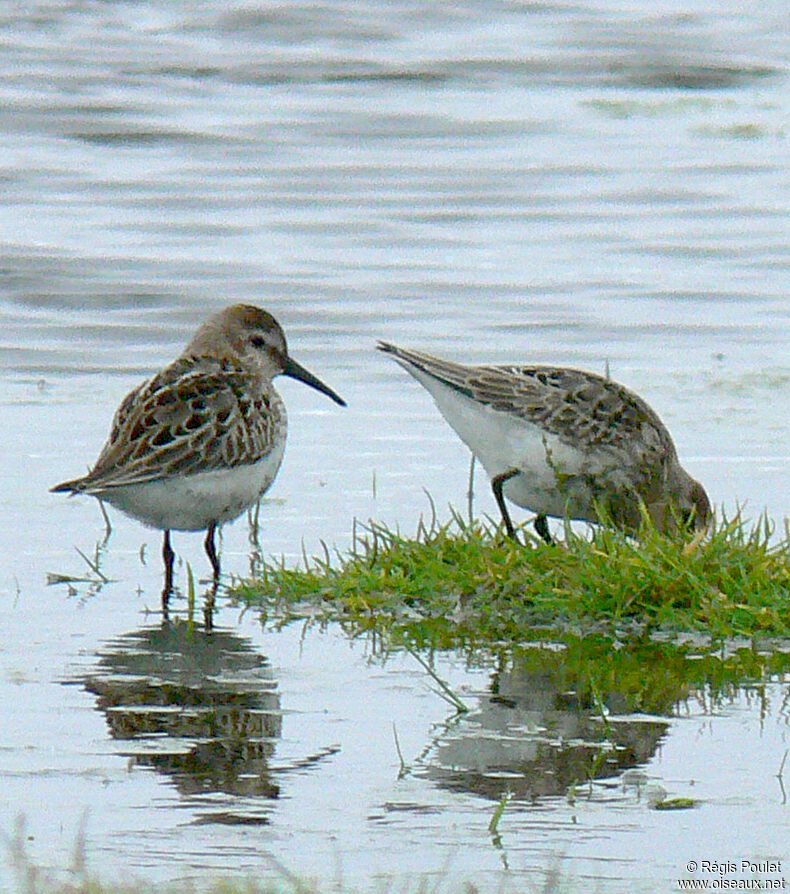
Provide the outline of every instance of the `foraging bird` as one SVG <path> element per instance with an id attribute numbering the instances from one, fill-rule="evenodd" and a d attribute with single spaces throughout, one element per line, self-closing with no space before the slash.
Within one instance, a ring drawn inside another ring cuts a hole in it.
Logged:
<path id="1" fill-rule="evenodd" d="M 108 440 L 88 475 L 58 484 L 51 491 L 86 494 L 108 502 L 144 524 L 164 531 L 163 555 L 166 578 L 161 600 L 165 613 L 173 581 L 174 554 L 170 542 L 170 530 L 207 531 L 204 547 L 212 566 L 215 584 L 221 571 L 214 538 L 218 526 L 239 516 L 265 493 L 275 478 L 283 457 L 287 431 L 286 409 L 271 380 L 279 373 L 300 380 L 345 407 L 344 401 L 331 389 L 289 356 L 283 331 L 272 315 L 256 306 L 237 304 L 220 311 L 203 324 L 176 360 L 126 395 L 115 415 Z"/>
<path id="2" fill-rule="evenodd" d="M 670 533 L 691 523 L 698 531 L 706 528 L 712 516 L 706 490 L 681 467 L 672 438 L 656 413 L 638 395 L 610 379 L 575 369 L 546 366 L 466 366 L 379 341 L 378 349 L 392 357 L 429 391 L 443 416 L 487 471 L 508 535 L 516 536 L 504 497 L 536 513 L 535 529 L 546 542 L 552 542 L 547 523 L 547 515 L 596 522 L 603 517 L 632 534 L 640 528 L 643 506 L 658 531 Z"/>

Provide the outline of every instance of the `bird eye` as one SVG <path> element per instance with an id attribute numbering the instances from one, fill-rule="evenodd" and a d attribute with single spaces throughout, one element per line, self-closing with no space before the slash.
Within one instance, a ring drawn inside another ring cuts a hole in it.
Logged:
<path id="1" fill-rule="evenodd" d="M 250 340 L 252 345 L 256 348 L 261 349 L 265 348 L 266 342 L 263 336 L 257 335 L 253 335 Z"/>

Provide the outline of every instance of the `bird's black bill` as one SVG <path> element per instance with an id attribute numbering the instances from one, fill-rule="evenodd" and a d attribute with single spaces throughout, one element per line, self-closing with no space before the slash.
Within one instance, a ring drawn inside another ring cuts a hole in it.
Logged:
<path id="1" fill-rule="evenodd" d="M 321 392 L 329 397 L 341 406 L 346 406 L 345 401 L 335 392 L 305 368 L 289 357 L 286 362 L 282 371 L 282 374 L 296 379 Z"/>

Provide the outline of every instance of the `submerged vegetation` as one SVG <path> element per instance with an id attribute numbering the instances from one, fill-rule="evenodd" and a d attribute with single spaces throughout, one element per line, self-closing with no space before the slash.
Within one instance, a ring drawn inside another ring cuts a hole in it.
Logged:
<path id="1" fill-rule="evenodd" d="M 339 878 L 329 883 L 323 883 L 295 874 L 272 856 L 270 860 L 273 879 L 267 880 L 251 877 L 207 878 L 168 882 L 134 879 L 123 881 L 102 881 L 94 872 L 89 872 L 84 827 L 79 830 L 70 866 L 60 871 L 47 870 L 37 864 L 28 852 L 24 818 L 18 817 L 12 835 L 6 835 L 1 832 L 12 877 L 9 894 L 149 894 L 155 890 L 159 894 L 322 894 L 326 892 L 356 894 L 367 889 Z M 393 891 L 420 894 L 431 891 L 435 894 L 451 894 L 456 891 L 465 894 L 477 894 L 481 890 L 472 880 L 454 884 L 418 876 L 411 878 L 395 878 L 382 880 L 375 890 L 383 892 Z M 562 878 L 554 866 L 545 870 L 543 883 L 531 889 L 537 894 L 556 894 L 580 890 L 573 882 Z M 497 886 L 503 894 L 522 889 L 504 882 Z"/>
<path id="2" fill-rule="evenodd" d="M 234 588 L 236 597 L 282 619 L 307 616 L 339 621 L 358 631 L 371 630 L 386 635 L 390 644 L 434 648 L 456 648 L 498 643 L 516 644 L 543 635 L 598 632 L 617 637 L 639 637 L 662 631 L 699 633 L 718 641 L 739 636 L 790 636 L 790 539 L 777 540 L 767 518 L 750 527 L 739 517 L 720 520 L 706 536 L 685 541 L 668 538 L 645 526 L 638 541 L 606 526 L 585 537 L 567 526 L 563 542 L 547 546 L 524 528 L 519 531 L 521 544 L 507 538 L 491 522 L 466 522 L 455 512 L 447 524 L 421 523 L 413 539 L 374 523 L 355 530 L 351 552 L 304 559 L 303 567 L 289 568 L 283 563 L 263 562 L 255 578 Z"/>

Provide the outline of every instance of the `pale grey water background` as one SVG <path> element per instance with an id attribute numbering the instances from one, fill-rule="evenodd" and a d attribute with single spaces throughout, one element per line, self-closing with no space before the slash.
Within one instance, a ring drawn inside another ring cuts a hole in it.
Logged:
<path id="1" fill-rule="evenodd" d="M 396 656 L 382 667 L 338 632 L 262 631 L 255 618 L 225 607 L 217 621 L 265 657 L 285 715 L 272 760 L 281 796 L 266 803 L 180 792 L 166 775 L 128 765 L 91 693 L 71 682 L 94 672 L 108 641 L 143 628 L 160 590 L 159 537 L 118 516 L 102 567 L 113 582 L 88 599 L 45 586 L 47 572 L 80 574 L 104 526 L 94 504 L 47 494 L 49 485 L 78 473 L 95 458 L 118 400 L 139 379 L 175 356 L 200 320 L 229 301 L 255 301 L 283 323 L 295 355 L 348 399 L 345 412 L 292 381 L 280 385 L 292 422 L 286 461 L 262 514 L 263 549 L 293 561 L 320 541 L 347 545 L 353 517 L 375 518 L 413 531 L 429 490 L 440 506 L 465 504 L 467 454 L 417 387 L 371 347 L 378 336 L 468 361 L 537 360 L 603 368 L 644 395 L 669 424 L 688 469 L 704 482 L 716 504 L 784 520 L 789 469 L 790 344 L 788 217 L 788 15 L 786 3 L 575 3 L 160 3 L 0 4 L 0 400 L 3 408 L 0 702 L 5 720 L 0 746 L 0 829 L 8 834 L 18 813 L 26 814 L 31 855 L 42 867 L 65 867 L 86 808 L 88 858 L 99 872 L 161 880 L 227 873 L 275 874 L 268 853 L 295 872 L 361 886 L 401 873 L 521 889 L 554 865 L 593 890 L 668 890 L 689 859 L 788 858 L 788 815 L 774 776 L 788 743 L 784 681 L 768 681 L 769 705 L 762 713 L 746 691 L 720 712 L 695 703 L 673 723 L 644 771 L 676 794 L 695 793 L 705 804 L 684 814 L 658 814 L 627 793 L 572 808 L 561 798 L 508 809 L 499 850 L 486 832 L 492 801 L 433 785 L 424 774 L 398 781 L 392 722 L 407 757 L 425 750 L 449 715 L 411 658 Z M 453 685 L 473 696 L 487 689 L 489 673 L 448 655 L 438 665 Z M 224 568 L 237 575 L 249 570 L 247 527 L 242 520 L 223 533 Z M 197 823 L 214 808 L 255 813 L 264 825 Z M 176 551 L 203 573 L 200 537 L 177 535 Z M 478 478 L 477 509 L 491 512 L 494 503 Z"/>

